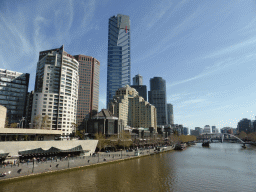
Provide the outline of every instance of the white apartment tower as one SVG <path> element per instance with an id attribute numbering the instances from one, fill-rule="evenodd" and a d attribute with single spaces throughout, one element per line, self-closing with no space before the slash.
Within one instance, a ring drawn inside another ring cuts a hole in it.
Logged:
<path id="1" fill-rule="evenodd" d="M 77 107 L 78 91 L 79 75 L 78 70 L 79 64 L 77 60 L 75 60 L 73 56 L 69 54 L 64 51 L 64 45 L 58 49 L 47 50 L 39 53 L 39 60 L 37 64 L 36 76 L 35 89 L 34 93 L 32 113 L 31 118 L 31 126 L 38 128 L 47 129 L 58 130 L 62 130 L 62 137 L 67 137 L 73 132 L 75 128 Z"/>

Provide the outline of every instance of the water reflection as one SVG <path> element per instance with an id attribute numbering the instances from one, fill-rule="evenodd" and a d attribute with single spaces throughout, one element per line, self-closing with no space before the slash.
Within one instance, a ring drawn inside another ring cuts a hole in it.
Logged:
<path id="1" fill-rule="evenodd" d="M 0 191 L 55 191 L 59 192 L 68 191 L 207 191 L 254 191 L 256 176 L 256 160 L 255 162 L 256 152 L 255 147 L 249 147 L 245 150 L 241 148 L 241 145 L 224 143 L 224 144 L 217 143 L 211 144 L 210 148 L 202 148 L 199 144 L 180 152 L 175 151 L 173 152 L 150 156 L 123 162 L 87 169 L 82 169 L 74 171 L 42 176 L 25 180 L 7 183 L 1 183 Z"/>

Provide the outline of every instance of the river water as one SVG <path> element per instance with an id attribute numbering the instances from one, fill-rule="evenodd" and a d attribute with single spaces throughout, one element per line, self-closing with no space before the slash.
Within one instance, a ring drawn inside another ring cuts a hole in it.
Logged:
<path id="1" fill-rule="evenodd" d="M 188 148 L 183 151 L 174 151 L 140 158 L 113 164 L 107 164 L 103 166 L 86 169 L 76 170 L 68 172 L 52 174 L 18 181 L 14 181 L 6 183 L 0 183 L 0 192 L 33 191 L 48 191 L 52 192 L 81 191 L 227 191 L 247 191 L 256 191 L 256 147 L 249 147 L 246 149 L 242 149 L 241 144 L 227 143 L 211 143 L 209 148 L 204 148 L 199 144 Z"/>

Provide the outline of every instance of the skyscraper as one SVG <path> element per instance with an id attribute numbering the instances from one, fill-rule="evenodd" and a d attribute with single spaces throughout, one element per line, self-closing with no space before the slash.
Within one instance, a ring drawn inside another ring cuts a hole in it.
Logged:
<path id="1" fill-rule="evenodd" d="M 205 125 L 203 131 L 203 133 L 211 133 L 211 129 L 209 125 Z"/>
<path id="2" fill-rule="evenodd" d="M 26 95 L 28 90 L 29 80 L 29 76 L 31 76 L 27 73 L 23 73 L 2 69 L 0 69 L 0 105 L 1 105 L 7 108 L 7 116 L 9 123 L 9 124 L 14 123 L 20 123 L 20 122 L 25 116 L 26 99 Z"/>
<path id="3" fill-rule="evenodd" d="M 138 95 L 143 97 L 146 102 L 147 100 L 147 89 L 146 85 L 143 85 L 143 80 L 142 76 L 140 76 L 139 74 L 137 75 L 133 78 L 133 85 L 131 87 L 136 89 L 136 91 L 140 94 Z"/>
<path id="4" fill-rule="evenodd" d="M 243 130 L 245 133 L 249 133 L 253 132 L 254 128 L 253 128 L 251 120 L 246 118 L 243 118 L 243 119 L 239 121 L 237 127 L 240 134 Z"/>
<path id="5" fill-rule="evenodd" d="M 33 102 L 34 91 L 30 91 L 32 92 L 28 92 L 27 95 L 26 108 L 25 112 L 26 110 L 25 117 L 25 126 L 23 126 L 27 128 L 30 127 L 31 119 L 32 110 Z"/>
<path id="6" fill-rule="evenodd" d="M 76 55 L 75 58 L 79 63 L 79 87 L 78 91 L 77 112 L 77 125 L 81 125 L 81 124 L 85 118 L 89 118 L 89 117 L 93 112 L 97 113 L 98 111 L 99 95 L 99 82 L 100 66 L 100 62 L 96 59 L 92 57 L 83 55 Z"/>
<path id="7" fill-rule="evenodd" d="M 150 91 L 148 92 L 149 102 L 150 103 L 156 107 L 157 111 L 157 124 L 160 125 L 166 125 L 168 122 L 167 114 L 167 110 L 166 91 L 166 81 L 160 77 L 155 77 L 150 79 Z"/>
<path id="8" fill-rule="evenodd" d="M 130 54 L 130 21 L 129 16 L 125 15 L 118 14 L 117 16 L 114 16 L 109 19 L 108 43 L 108 56 L 107 79 L 107 107 L 109 102 L 113 97 L 118 89 L 127 85 L 130 85 L 131 78 L 130 75 L 131 71 Z"/>
<path id="9" fill-rule="evenodd" d="M 36 77 L 35 87 L 33 101 L 32 113 L 31 122 L 33 127 L 41 128 L 45 129 L 62 130 L 63 137 L 68 137 L 68 135 L 72 133 L 75 128 L 74 124 L 76 123 L 77 100 L 78 98 L 78 87 L 79 77 L 78 70 L 79 64 L 73 56 L 64 51 L 64 47 L 63 46 L 58 49 L 47 50 L 39 53 L 39 60 L 37 64 Z"/>
<path id="10" fill-rule="evenodd" d="M 133 78 L 133 85 L 143 85 L 143 77 L 139 74 L 134 77 Z"/>
<path id="11" fill-rule="evenodd" d="M 174 120 L 173 109 L 173 105 L 170 103 L 168 103 L 167 106 L 167 112 L 168 120 L 168 124 L 174 124 Z"/>

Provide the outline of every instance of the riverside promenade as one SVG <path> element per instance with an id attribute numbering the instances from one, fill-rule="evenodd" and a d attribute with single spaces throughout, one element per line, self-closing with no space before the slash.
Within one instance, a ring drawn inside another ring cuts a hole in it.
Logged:
<path id="1" fill-rule="evenodd" d="M 124 151 L 112 152 L 107 153 L 103 152 L 98 153 L 94 156 L 87 156 L 69 157 L 60 159 L 60 158 L 53 160 L 49 160 L 42 162 L 36 162 L 38 161 L 24 163 L 20 163 L 16 165 L 10 165 L 4 166 L 4 165 L 0 167 L 0 173 L 5 173 L 7 176 L 0 177 L 0 181 L 8 181 L 8 180 L 24 178 L 32 176 L 57 172 L 70 170 L 72 169 L 89 168 L 95 166 L 102 165 L 108 163 L 112 163 L 125 160 L 137 158 L 149 155 L 153 155 L 159 153 L 170 151 L 175 148 L 172 146 L 168 146 L 166 147 L 160 147 L 160 151 L 154 151 L 154 149 L 145 149 L 139 150 L 140 154 L 139 156 L 135 155 L 135 152 L 128 152 Z"/>

